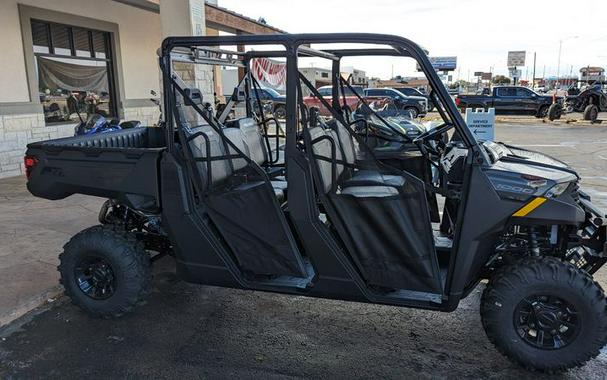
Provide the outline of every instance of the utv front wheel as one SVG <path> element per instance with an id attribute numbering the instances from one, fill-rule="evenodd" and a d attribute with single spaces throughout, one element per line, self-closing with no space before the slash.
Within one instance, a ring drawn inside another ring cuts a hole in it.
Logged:
<path id="1" fill-rule="evenodd" d="M 101 318 L 117 318 L 128 312 L 150 294 L 152 284 L 151 261 L 142 244 L 131 234 L 118 227 L 110 226 L 95 226 L 82 231 L 74 236 L 64 247 L 64 252 L 59 256 L 60 264 L 58 268 L 66 294 L 74 304 L 78 306 L 91 316 Z"/>
<path id="2" fill-rule="evenodd" d="M 555 258 L 546 257 L 524 259 L 499 271 L 490 281 L 483 294 L 481 305 L 481 316 L 484 328 L 490 341 L 496 346 L 499 351 L 513 361 L 528 369 L 549 372 L 556 372 L 579 366 L 598 355 L 600 350 L 607 342 L 607 304 L 603 290 L 590 276 L 568 263 L 563 262 Z"/>

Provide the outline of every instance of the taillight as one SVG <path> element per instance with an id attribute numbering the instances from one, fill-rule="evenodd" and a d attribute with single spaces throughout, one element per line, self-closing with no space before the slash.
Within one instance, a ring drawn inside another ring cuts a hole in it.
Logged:
<path id="1" fill-rule="evenodd" d="M 461 102 L 461 99 L 459 97 L 455 97 L 455 102 L 457 106 L 460 106 Z"/>
<path id="2" fill-rule="evenodd" d="M 24 159 L 24 163 L 26 174 L 27 179 L 29 179 L 34 168 L 38 162 L 37 158 L 33 156 L 25 156 Z"/>

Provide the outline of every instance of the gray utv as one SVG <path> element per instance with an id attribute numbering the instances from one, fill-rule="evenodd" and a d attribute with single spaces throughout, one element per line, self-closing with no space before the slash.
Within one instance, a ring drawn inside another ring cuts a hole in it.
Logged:
<path id="1" fill-rule="evenodd" d="M 122 316 L 151 293 L 151 261 L 163 254 L 174 255 L 179 277 L 186 281 L 226 287 L 445 311 L 452 311 L 482 280 L 488 280 L 480 304 L 483 327 L 500 352 L 526 368 L 551 372 L 579 366 L 597 355 L 607 341 L 607 304 L 603 290 L 591 277 L 606 262 L 606 217 L 579 187 L 579 174 L 562 162 L 542 154 L 499 143 L 480 142 L 472 135 L 421 47 L 402 37 L 372 34 L 291 34 L 206 37 L 173 37 L 163 41 L 160 60 L 163 86 L 164 122 L 160 128 L 138 128 L 110 133 L 31 143 L 25 157 L 30 193 L 49 199 L 60 199 L 76 193 L 109 198 L 100 214 L 101 225 L 84 230 L 69 241 L 60 257 L 61 282 L 72 301 L 93 316 L 106 318 Z M 442 118 L 442 124 L 411 136 L 363 105 L 365 117 L 356 117 L 342 97 L 349 85 L 340 78 L 341 59 L 359 56 L 409 57 L 415 60 L 430 82 L 430 98 Z M 175 67 L 190 64 L 238 66 L 243 78 L 219 116 L 194 84 L 186 84 Z M 251 60 L 262 57 L 286 62 L 286 112 L 283 120 L 257 112 L 259 83 L 249 70 Z M 298 61 L 308 57 L 325 58 L 332 66 L 332 97 L 324 98 L 298 70 Z M 303 104 L 304 93 L 319 98 L 323 111 Z"/>

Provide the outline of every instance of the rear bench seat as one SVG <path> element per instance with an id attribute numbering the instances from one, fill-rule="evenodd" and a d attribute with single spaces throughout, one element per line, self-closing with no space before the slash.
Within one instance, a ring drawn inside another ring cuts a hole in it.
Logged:
<path id="1" fill-rule="evenodd" d="M 240 150 L 252 160 L 261 165 L 265 162 L 266 153 L 262 135 L 254 121 L 250 119 L 253 123 L 246 121 L 240 125 L 244 128 L 231 127 L 223 129 L 224 135 Z M 226 156 L 228 151 L 231 156 L 237 154 L 228 144 L 224 144 L 219 135 L 210 126 L 203 126 L 191 129 L 183 128 L 189 138 L 201 131 L 201 134 L 191 139 L 189 146 L 194 158 L 206 158 L 206 145 L 208 139 L 210 147 L 210 156 L 215 157 Z M 243 158 L 232 158 L 234 159 L 215 160 L 211 161 L 211 184 L 217 184 L 226 180 L 234 173 L 246 167 L 248 162 Z M 271 181 L 274 192 L 279 201 L 284 201 L 287 187 L 287 181 Z M 207 187 L 207 162 L 202 161 L 198 161 L 196 165 L 203 182 L 203 186 Z"/>

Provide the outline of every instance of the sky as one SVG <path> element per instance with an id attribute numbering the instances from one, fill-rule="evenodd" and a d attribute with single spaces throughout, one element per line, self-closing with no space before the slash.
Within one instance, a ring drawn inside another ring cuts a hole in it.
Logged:
<path id="1" fill-rule="evenodd" d="M 523 78 L 532 76 L 534 51 L 536 55 L 536 77 L 556 75 L 560 40 L 562 43 L 560 73 L 564 75 L 579 73 L 579 68 L 589 65 L 607 67 L 607 0 L 579 0 L 575 1 L 523 0 L 496 1 L 492 0 L 312 0 L 218 0 L 219 5 L 255 19 L 262 17 L 271 25 L 292 33 L 368 32 L 393 34 L 409 38 L 429 51 L 431 56 L 457 56 L 458 68 L 453 74 L 453 79 L 466 79 L 476 71 L 489 71 L 492 67 L 495 74 L 507 74 L 507 52 L 511 50 L 523 50 L 527 52 L 526 67 L 521 68 Z M 416 72 L 414 64 L 406 59 L 374 58 L 343 63 L 365 70 L 367 75 L 387 79 L 392 75 L 415 76 L 420 74 Z M 329 67 L 323 62 L 310 62 L 319 67 Z"/>

